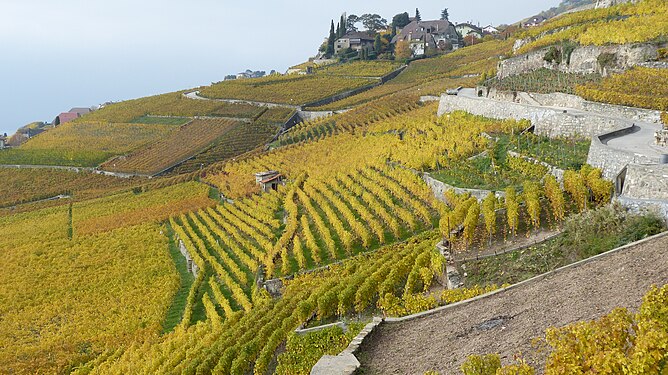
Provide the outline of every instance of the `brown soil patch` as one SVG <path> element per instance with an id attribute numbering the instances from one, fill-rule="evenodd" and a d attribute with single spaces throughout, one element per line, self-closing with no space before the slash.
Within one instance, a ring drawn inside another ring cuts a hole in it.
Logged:
<path id="1" fill-rule="evenodd" d="M 597 319 L 617 307 L 638 308 L 650 286 L 668 284 L 668 235 L 601 257 L 580 265 L 555 272 L 545 277 L 479 300 L 414 320 L 398 323 L 384 323 L 365 341 L 358 356 L 362 365 L 362 374 L 420 374 L 432 369 L 442 374 L 460 374 L 459 367 L 469 354 L 499 353 L 505 362 L 510 362 L 517 353 L 525 353 L 526 358 L 539 368 L 543 366 L 547 353 L 536 354 L 532 346 L 532 338 L 543 337 L 546 328 L 563 326 L 577 321 Z"/>

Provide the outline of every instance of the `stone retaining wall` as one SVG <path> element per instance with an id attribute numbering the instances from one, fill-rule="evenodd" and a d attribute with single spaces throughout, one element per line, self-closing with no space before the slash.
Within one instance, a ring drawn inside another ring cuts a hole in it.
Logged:
<path id="1" fill-rule="evenodd" d="M 544 58 L 550 47 L 544 48 L 504 60 L 499 63 L 497 78 L 501 79 L 534 71 L 543 68 L 574 74 L 583 74 L 621 72 L 635 66 L 657 58 L 658 54 L 658 46 L 651 44 L 628 44 L 624 45 L 596 46 L 584 46 L 575 48 L 570 57 L 570 63 L 564 61 L 560 64 L 548 62 Z M 611 63 L 609 67 L 602 68 L 598 61 L 599 55 L 604 54 L 615 54 L 615 61 Z"/>
<path id="2" fill-rule="evenodd" d="M 628 197 L 632 197 L 636 199 L 655 200 L 662 200 L 668 202 L 668 165 L 664 164 L 645 165 L 637 164 L 629 164 L 627 167 L 624 186 L 622 195 Z"/>
<path id="3" fill-rule="evenodd" d="M 519 120 L 523 119 L 530 120 L 535 127 L 536 134 L 552 137 L 591 136 L 605 132 L 621 129 L 628 126 L 628 121 L 600 115 L 585 113 L 570 113 L 566 110 L 555 108 L 549 108 L 507 101 L 494 100 L 483 98 L 474 98 L 459 96 L 442 95 L 438 111 L 439 117 L 447 112 L 462 110 L 477 115 L 499 119 L 514 119 Z"/>
<path id="4" fill-rule="evenodd" d="M 437 199 L 445 203 L 448 203 L 445 197 L 445 192 L 449 190 L 453 190 L 457 194 L 471 194 L 471 196 L 476 198 L 480 201 L 484 200 L 488 196 L 491 191 L 487 190 L 473 189 L 461 188 L 450 185 L 438 180 L 434 178 L 428 173 L 425 172 L 422 177 L 426 184 L 430 187 L 434 194 Z M 497 197 L 505 196 L 505 192 L 494 192 Z"/>
<path id="5" fill-rule="evenodd" d="M 549 107 L 561 107 L 601 113 L 609 116 L 620 117 L 641 122 L 660 123 L 660 111 L 609 104 L 588 101 L 579 96 L 562 93 L 553 93 L 547 94 L 518 92 L 518 93 L 499 91 L 491 88 L 487 98 L 504 101 L 514 101 L 523 104 L 536 105 L 536 104 Z M 526 100 L 527 96 L 530 100 Z"/>
<path id="6" fill-rule="evenodd" d="M 638 199 L 622 196 L 621 196 L 616 199 L 620 203 L 625 207 L 635 213 L 654 212 L 668 221 L 668 201 L 662 200 L 656 200 Z"/>
<path id="7" fill-rule="evenodd" d="M 335 113 L 332 111 L 298 111 L 299 114 L 303 121 L 310 121 L 314 120 L 333 115 Z"/>

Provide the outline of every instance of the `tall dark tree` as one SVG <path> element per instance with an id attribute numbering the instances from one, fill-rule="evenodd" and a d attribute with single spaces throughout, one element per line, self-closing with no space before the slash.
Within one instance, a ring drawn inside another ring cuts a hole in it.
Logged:
<path id="1" fill-rule="evenodd" d="M 341 30 L 341 36 L 342 36 L 346 35 L 348 31 L 347 28 L 347 21 L 344 16 L 343 14 L 342 14 L 339 22 Z"/>
<path id="2" fill-rule="evenodd" d="M 392 20 L 392 26 L 396 26 L 398 28 L 402 28 L 408 24 L 410 23 L 410 18 L 408 12 L 406 12 L 395 15 Z"/>
<path id="3" fill-rule="evenodd" d="M 342 36 L 341 32 L 341 28 L 340 23 L 337 23 L 336 28 L 336 32 L 335 30 L 336 37 L 337 39 L 341 37 Z"/>
<path id="4" fill-rule="evenodd" d="M 346 28 L 347 32 L 357 32 L 358 30 L 356 26 L 357 23 L 360 22 L 360 17 L 357 16 L 353 14 L 348 16 L 346 23 Z"/>
<path id="5" fill-rule="evenodd" d="M 441 13 L 441 20 L 449 20 L 449 15 L 448 8 L 444 8 Z"/>
<path id="6" fill-rule="evenodd" d="M 334 25 L 334 23 L 332 19 L 331 23 L 328 41 L 326 53 L 329 57 L 330 56 L 334 54 L 334 45 L 336 37 Z"/>
<path id="7" fill-rule="evenodd" d="M 377 34 L 375 37 L 374 45 L 374 49 L 376 53 L 376 55 L 379 55 L 381 52 L 383 45 L 382 43 L 380 34 Z"/>
<path id="8" fill-rule="evenodd" d="M 415 20 L 417 21 L 421 21 L 421 16 L 418 8 L 416 8 L 415 16 Z"/>

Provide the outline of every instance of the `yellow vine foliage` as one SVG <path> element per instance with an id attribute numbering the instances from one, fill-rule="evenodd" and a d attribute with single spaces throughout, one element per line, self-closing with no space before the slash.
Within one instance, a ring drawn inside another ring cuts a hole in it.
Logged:
<path id="1" fill-rule="evenodd" d="M 663 35 L 668 34 L 668 6 L 664 0 L 642 0 L 636 3 L 625 3 L 602 9 L 593 9 L 564 15 L 555 18 L 538 27 L 520 34 L 519 38 L 529 38 L 530 42 L 521 47 L 516 53 L 521 54 L 568 40 L 574 41 L 581 45 L 596 45 L 642 43 L 655 40 Z"/>
<path id="2" fill-rule="evenodd" d="M 664 111 L 668 110 L 668 73 L 667 69 L 660 69 L 641 67 L 637 67 L 620 74 L 614 74 L 597 83 L 591 83 L 576 87 L 576 93 L 588 100 L 612 104 L 659 110 Z"/>
<path id="3" fill-rule="evenodd" d="M 35 238 L 21 237 L 22 245 L 15 242 L 10 251 L 3 252 L 3 265 L 0 274 L 0 284 L 12 286 L 0 289 L 0 297 L 4 302 L 0 307 L 3 323 L 0 327 L 0 340 L 4 347 L 0 354 L 0 373 L 58 373 L 72 363 L 87 362 L 108 348 L 118 348 L 132 342 L 142 342 L 148 338 L 157 337 L 161 330 L 161 323 L 179 284 L 179 280 L 167 251 L 167 239 L 158 225 L 149 223 L 69 240 L 65 237 L 66 220 L 60 222 L 61 238 L 50 236 Z M 42 213 L 21 219 L 21 226 L 31 225 L 35 231 L 47 221 L 52 225 L 58 223 Z M 30 271 L 26 273 L 25 264 L 30 264 Z M 0 224 L 3 233 L 8 228 Z"/>
<path id="4" fill-rule="evenodd" d="M 549 375 L 567 372 L 578 373 L 612 373 L 641 374 L 660 373 L 664 370 L 668 355 L 665 345 L 668 340 L 668 285 L 661 288 L 653 287 L 645 296 L 639 312 L 634 315 L 625 309 L 619 308 L 597 320 L 589 322 L 580 322 L 561 328 L 550 328 L 546 333 L 547 342 L 553 349 L 546 363 L 545 373 Z"/>

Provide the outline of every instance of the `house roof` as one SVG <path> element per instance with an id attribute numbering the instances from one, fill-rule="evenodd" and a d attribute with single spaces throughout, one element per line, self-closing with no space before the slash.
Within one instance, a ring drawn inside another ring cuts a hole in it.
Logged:
<path id="1" fill-rule="evenodd" d="M 273 170 L 271 171 L 267 171 L 259 172 L 255 173 L 255 176 L 258 177 L 263 177 L 272 175 L 276 175 L 280 173 L 277 171 L 273 171 Z"/>
<path id="2" fill-rule="evenodd" d="M 79 116 L 87 114 L 91 112 L 90 108 L 80 107 L 76 107 L 71 109 L 67 112 L 73 113 L 77 113 Z"/>
<path id="3" fill-rule="evenodd" d="M 539 24 L 547 20 L 547 18 L 541 15 L 537 15 L 539 16 L 535 16 L 528 19 L 527 24 Z"/>
<path id="4" fill-rule="evenodd" d="M 79 117 L 79 114 L 75 112 L 64 112 L 58 115 L 59 121 L 61 124 L 67 122 L 71 121 Z"/>
<path id="5" fill-rule="evenodd" d="M 467 27 L 478 32 L 482 32 L 481 28 L 472 24 L 468 23 L 461 23 L 456 25 L 456 28 L 465 27 Z"/>
<path id="6" fill-rule="evenodd" d="M 272 176 L 264 179 L 260 181 L 260 183 L 265 184 L 276 180 L 281 178 L 282 176 L 281 174 L 277 174 L 277 175 Z"/>
<path id="7" fill-rule="evenodd" d="M 449 32 L 451 25 L 447 20 L 435 20 L 431 21 L 413 21 L 407 25 L 393 38 L 392 43 L 395 43 L 399 40 L 405 40 L 410 35 L 414 39 L 424 39 L 425 34 L 445 34 Z"/>
<path id="8" fill-rule="evenodd" d="M 363 32 L 352 32 L 346 34 L 340 38 L 339 39 L 339 40 L 344 39 L 352 39 L 371 40 L 371 41 L 375 40 L 375 37 L 370 35 L 370 34 Z"/>

